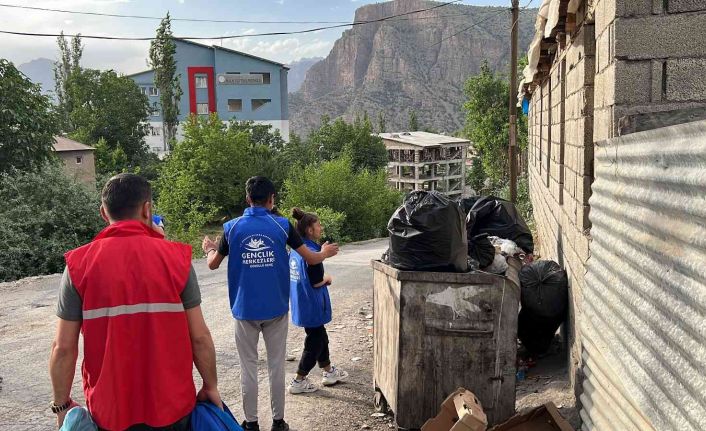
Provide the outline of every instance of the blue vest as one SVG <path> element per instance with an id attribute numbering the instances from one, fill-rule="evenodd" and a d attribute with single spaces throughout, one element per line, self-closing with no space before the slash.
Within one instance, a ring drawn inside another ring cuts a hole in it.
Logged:
<path id="1" fill-rule="evenodd" d="M 327 286 L 323 286 L 319 288 L 314 288 L 309 279 L 307 271 L 307 264 L 303 257 L 293 250 L 290 255 L 289 262 L 290 272 L 289 272 L 291 295 L 292 322 L 297 326 L 307 328 L 315 328 L 329 323 L 332 319 L 332 312 L 329 294 Z M 319 252 L 322 248 L 313 241 L 306 239 L 305 243 L 307 247 L 314 251 Z"/>
<path id="2" fill-rule="evenodd" d="M 286 247 L 289 229 L 289 222 L 286 218 L 272 215 L 265 207 L 252 207 L 245 210 L 243 216 L 224 224 L 224 233 L 229 246 L 228 275 L 229 298 L 232 314 L 237 320 L 268 320 L 287 314 L 289 307 L 289 279 L 288 256 Z"/>

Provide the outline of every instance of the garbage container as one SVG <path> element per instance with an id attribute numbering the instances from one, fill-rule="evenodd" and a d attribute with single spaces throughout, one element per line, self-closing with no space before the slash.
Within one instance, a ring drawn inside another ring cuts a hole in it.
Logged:
<path id="1" fill-rule="evenodd" d="M 406 429 L 419 429 L 427 419 L 433 417 L 446 397 L 460 387 L 465 387 L 477 395 L 488 417 L 489 424 L 500 423 L 515 414 L 515 392 L 517 319 L 520 297 L 518 274 L 521 263 L 517 258 L 508 258 L 509 267 L 505 277 L 483 273 L 447 273 L 400 271 L 380 261 L 373 261 L 374 279 L 374 377 L 376 408 L 381 411 L 389 408 L 394 412 L 397 426 Z"/>

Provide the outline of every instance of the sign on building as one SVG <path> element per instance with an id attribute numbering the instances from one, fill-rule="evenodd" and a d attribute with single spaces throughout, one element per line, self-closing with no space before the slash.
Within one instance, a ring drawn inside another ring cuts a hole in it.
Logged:
<path id="1" fill-rule="evenodd" d="M 263 74 L 244 74 L 224 73 L 218 75 L 217 78 L 218 83 L 222 85 L 259 85 L 263 84 Z"/>

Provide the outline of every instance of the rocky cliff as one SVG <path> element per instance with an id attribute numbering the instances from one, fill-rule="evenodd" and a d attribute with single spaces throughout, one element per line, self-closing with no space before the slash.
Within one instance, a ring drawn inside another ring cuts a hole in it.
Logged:
<path id="1" fill-rule="evenodd" d="M 431 10 L 381 22 L 355 26 L 344 32 L 327 57 L 310 68 L 300 90 L 290 96 L 290 116 L 292 131 L 305 135 L 319 124 L 321 115 L 350 119 L 365 112 L 374 120 L 380 112 L 384 115 L 388 132 L 406 130 L 410 111 L 415 110 L 420 125 L 450 134 L 463 126 L 463 86 L 468 77 L 478 72 L 483 61 L 487 60 L 492 69 L 505 71 L 509 63 L 509 12 L 506 8 L 448 5 Z M 397 0 L 363 6 L 356 11 L 355 21 L 367 21 L 431 7 L 440 3 L 421 0 Z M 521 11 L 520 28 L 520 52 L 525 51 L 532 37 L 536 10 Z"/>
<path id="2" fill-rule="evenodd" d="M 290 93 L 298 91 L 305 79 L 307 73 L 310 67 L 324 59 L 320 57 L 313 57 L 311 58 L 303 58 L 286 65 L 289 67 L 288 78 L 288 90 Z"/>

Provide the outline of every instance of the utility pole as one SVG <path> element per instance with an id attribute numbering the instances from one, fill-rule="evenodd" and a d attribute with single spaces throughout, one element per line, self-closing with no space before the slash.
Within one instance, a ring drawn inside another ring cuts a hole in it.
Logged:
<path id="1" fill-rule="evenodd" d="M 517 199 L 517 110 L 516 106 L 517 102 L 517 74 L 518 52 L 518 30 L 519 8 L 519 0 L 512 0 L 511 44 L 511 48 L 509 106 L 509 146 L 508 150 L 510 177 L 510 196 L 511 202 L 516 203 Z"/>

